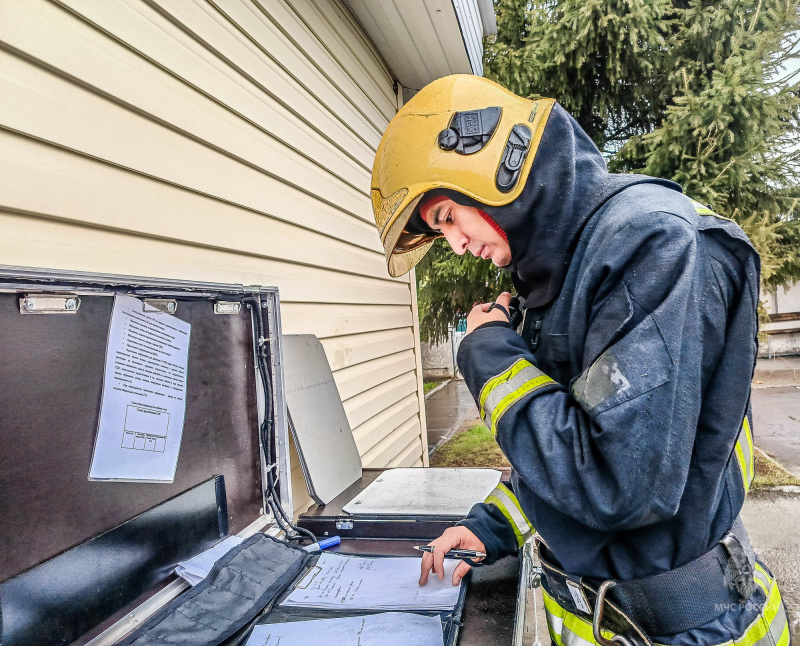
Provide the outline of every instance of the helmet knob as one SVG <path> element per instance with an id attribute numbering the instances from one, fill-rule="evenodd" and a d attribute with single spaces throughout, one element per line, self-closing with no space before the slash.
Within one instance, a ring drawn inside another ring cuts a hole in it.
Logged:
<path id="1" fill-rule="evenodd" d="M 438 144 L 440 148 L 446 151 L 452 151 L 457 147 L 459 140 L 459 135 L 453 128 L 448 128 L 441 131 L 438 136 Z"/>

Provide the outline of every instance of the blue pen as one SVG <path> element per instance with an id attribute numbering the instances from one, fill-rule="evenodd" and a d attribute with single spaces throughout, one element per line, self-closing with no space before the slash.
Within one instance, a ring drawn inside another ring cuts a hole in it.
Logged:
<path id="1" fill-rule="evenodd" d="M 320 551 L 329 547 L 340 544 L 341 540 L 339 536 L 333 536 L 331 537 L 322 539 L 317 542 L 304 547 L 303 546 L 303 550 L 310 552 L 315 552 Z"/>

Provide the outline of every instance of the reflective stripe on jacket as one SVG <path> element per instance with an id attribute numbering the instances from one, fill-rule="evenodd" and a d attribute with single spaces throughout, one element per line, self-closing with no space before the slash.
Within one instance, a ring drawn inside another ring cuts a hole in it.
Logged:
<path id="1" fill-rule="evenodd" d="M 489 495 L 484 502 L 495 507 L 503 516 L 513 531 L 517 547 L 521 548 L 524 543 L 530 538 L 533 533 L 533 528 L 524 513 L 516 497 L 510 489 L 503 484 L 501 482 Z"/>

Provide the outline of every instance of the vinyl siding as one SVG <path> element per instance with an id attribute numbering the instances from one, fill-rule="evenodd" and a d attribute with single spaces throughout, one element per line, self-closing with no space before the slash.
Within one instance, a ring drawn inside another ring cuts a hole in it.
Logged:
<path id="1" fill-rule="evenodd" d="M 0 11 L 0 264 L 275 286 L 281 291 L 283 333 L 313 333 L 322 340 L 365 466 L 422 466 L 426 456 L 415 295 L 409 278 L 389 278 L 371 216 L 369 182 L 372 160 L 382 132 L 398 107 L 391 76 L 352 17 L 338 0 L 112 0 L 103 3 L 74 0 L 5 0 Z M 295 455 L 292 472 L 295 510 L 307 508 L 309 501 Z"/>

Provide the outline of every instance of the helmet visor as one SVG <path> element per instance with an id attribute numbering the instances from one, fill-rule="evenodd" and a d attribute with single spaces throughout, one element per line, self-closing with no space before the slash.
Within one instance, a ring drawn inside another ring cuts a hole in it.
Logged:
<path id="1" fill-rule="evenodd" d="M 412 233 L 404 229 L 423 196 L 417 196 L 402 206 L 408 194 L 408 189 L 401 189 L 385 199 L 378 190 L 372 190 L 372 200 L 376 221 L 383 244 L 388 270 L 391 276 L 398 277 L 410 271 L 422 258 L 439 235 Z"/>

